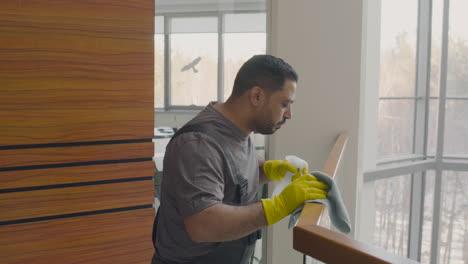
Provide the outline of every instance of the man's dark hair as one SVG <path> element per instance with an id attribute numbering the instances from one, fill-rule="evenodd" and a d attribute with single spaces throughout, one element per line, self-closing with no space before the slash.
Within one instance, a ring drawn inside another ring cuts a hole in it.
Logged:
<path id="1" fill-rule="evenodd" d="M 236 76 L 234 83 L 232 94 L 237 97 L 241 96 L 246 91 L 255 86 L 258 86 L 265 89 L 270 92 L 274 92 L 282 89 L 283 86 L 286 79 L 297 82 L 298 78 L 297 74 L 291 66 L 282 59 L 269 55 L 255 55 L 243 64 Z"/>

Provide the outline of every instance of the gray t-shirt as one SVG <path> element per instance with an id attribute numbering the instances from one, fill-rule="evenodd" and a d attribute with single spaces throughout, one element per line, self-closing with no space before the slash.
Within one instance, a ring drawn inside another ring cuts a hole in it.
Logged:
<path id="1" fill-rule="evenodd" d="M 190 132 L 181 134 L 169 143 L 165 152 L 163 177 L 161 185 L 161 200 L 155 245 L 157 250 L 155 256 L 158 263 L 187 263 L 207 254 L 217 247 L 219 243 L 195 243 L 191 241 L 185 229 L 184 219 L 211 206 L 222 203 L 232 205 L 248 204 L 256 201 L 256 195 L 259 182 L 259 168 L 256 154 L 250 137 L 213 107 L 214 103 L 210 103 L 192 120 L 185 125 L 202 125 L 206 132 Z M 242 201 L 239 200 L 239 196 L 243 196 Z"/>

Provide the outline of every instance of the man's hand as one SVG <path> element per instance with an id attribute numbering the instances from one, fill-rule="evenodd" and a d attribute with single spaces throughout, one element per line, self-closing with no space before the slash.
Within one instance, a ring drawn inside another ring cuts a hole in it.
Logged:
<path id="1" fill-rule="evenodd" d="M 263 170 L 265 175 L 269 180 L 274 181 L 281 181 L 284 177 L 288 171 L 294 173 L 298 174 L 298 169 L 286 160 L 267 160 L 263 165 Z"/>
<path id="2" fill-rule="evenodd" d="M 325 184 L 319 181 L 312 175 L 305 175 L 299 177 L 293 181 L 278 195 L 270 199 L 263 199 L 261 200 L 264 210 L 266 219 L 268 225 L 272 225 L 293 212 L 298 207 L 308 200 L 326 199 L 328 186 Z"/>

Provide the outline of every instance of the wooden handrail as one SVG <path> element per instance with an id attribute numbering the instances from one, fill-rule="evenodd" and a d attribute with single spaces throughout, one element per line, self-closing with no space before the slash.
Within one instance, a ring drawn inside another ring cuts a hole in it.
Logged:
<path id="1" fill-rule="evenodd" d="M 338 137 L 333 148 L 328 157 L 322 170 L 326 174 L 333 178 L 334 178 L 336 174 L 348 140 L 348 135 L 346 132 L 342 132 Z M 311 225 L 309 224 L 317 225 L 320 219 L 322 213 L 324 209 L 324 205 L 316 203 L 307 203 L 304 208 L 299 218 L 296 226 Z"/>
<path id="2" fill-rule="evenodd" d="M 318 260 L 331 264 L 335 263 L 339 264 L 344 263 L 376 263 L 374 264 L 393 263 L 412 264 L 417 262 L 413 260 L 391 254 L 381 249 L 359 241 L 354 240 L 343 234 L 318 226 L 319 221 L 325 205 L 314 203 L 307 203 L 302 212 L 293 231 L 293 248 L 302 253 L 310 256 Z M 339 135 L 322 171 L 334 178 L 343 155 L 348 138 L 348 134 L 344 132 Z"/>

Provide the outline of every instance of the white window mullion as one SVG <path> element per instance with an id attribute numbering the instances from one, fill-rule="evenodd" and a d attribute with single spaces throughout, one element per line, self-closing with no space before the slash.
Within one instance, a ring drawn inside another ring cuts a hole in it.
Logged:
<path id="1" fill-rule="evenodd" d="M 428 118 L 428 109 L 429 103 L 428 99 L 429 89 L 430 70 L 431 16 L 431 0 L 420 0 L 418 10 L 418 24 L 416 77 L 415 122 L 414 120 L 413 150 L 414 154 L 427 156 Z M 411 194 L 408 243 L 408 257 L 419 261 L 420 259 L 423 219 L 424 201 L 424 172 L 412 174 L 411 187 Z"/>
<path id="2" fill-rule="evenodd" d="M 414 154 L 421 154 L 426 155 L 427 143 L 428 103 L 430 72 L 431 28 L 431 0 L 420 0 L 419 3 L 417 48 L 416 79 L 415 123 L 414 136 Z"/>
<path id="3" fill-rule="evenodd" d="M 403 175 L 411 174 L 419 172 L 423 172 L 429 170 L 435 170 L 435 160 L 425 160 L 423 161 L 419 161 L 403 164 L 398 164 L 383 166 L 377 168 L 373 170 L 366 171 L 363 175 L 363 182 L 370 182 L 388 178 Z"/>
<path id="4" fill-rule="evenodd" d="M 217 88 L 218 94 L 218 101 L 220 102 L 224 101 L 224 41 L 223 36 L 224 30 L 224 15 L 220 13 L 219 15 L 218 13 L 218 70 L 218 84 Z"/>
<path id="5" fill-rule="evenodd" d="M 165 17 L 164 15 L 164 42 L 165 40 L 164 49 L 164 65 L 165 63 L 164 72 L 164 107 L 165 111 L 168 111 L 170 102 L 171 94 L 171 87 L 170 68 L 171 64 L 170 53 L 171 55 L 170 46 L 170 36 L 169 38 L 170 31 L 170 20 L 171 18 L 166 15 Z"/>
<path id="6" fill-rule="evenodd" d="M 412 174 L 411 185 L 411 194 L 410 209 L 408 243 L 408 257 L 416 260 L 420 260 L 421 247 L 422 233 L 424 206 L 425 172 L 421 172 Z"/>
<path id="7" fill-rule="evenodd" d="M 442 34 L 441 68 L 440 75 L 440 94 L 439 105 L 438 128 L 437 138 L 436 161 L 436 171 L 434 195 L 433 208 L 432 236 L 431 243 L 431 263 L 435 264 L 438 263 L 439 247 L 440 240 L 439 237 L 440 223 L 442 180 L 442 168 L 444 149 L 445 121 L 446 89 L 447 89 L 447 72 L 448 50 L 448 38 L 450 2 L 449 0 L 444 0 Z"/>

